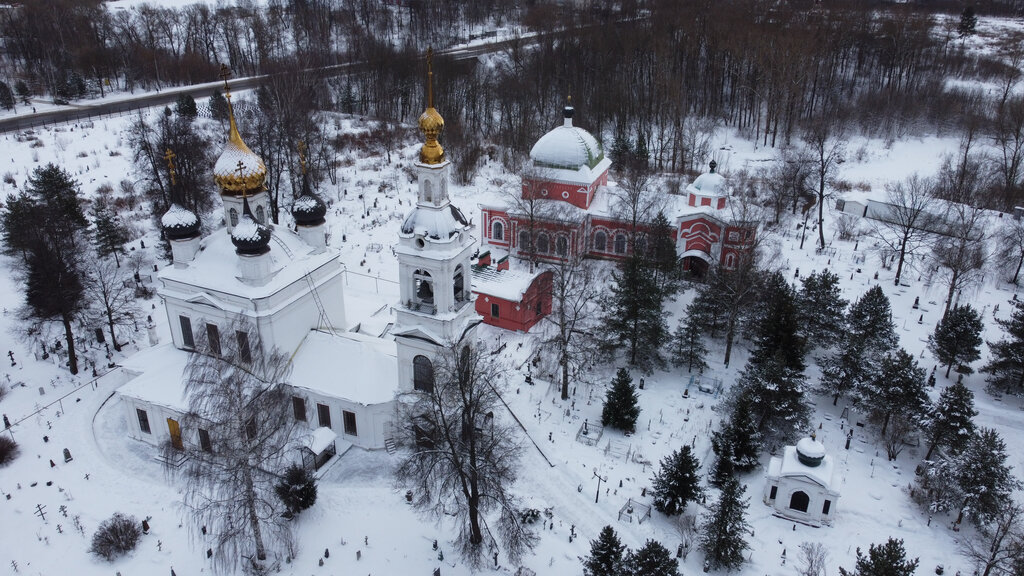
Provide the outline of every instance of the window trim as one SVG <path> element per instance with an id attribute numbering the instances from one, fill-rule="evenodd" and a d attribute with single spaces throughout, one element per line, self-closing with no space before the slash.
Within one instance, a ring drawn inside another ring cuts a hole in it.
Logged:
<path id="1" fill-rule="evenodd" d="M 306 407 L 306 402 L 305 398 L 298 396 L 292 396 L 292 401 L 293 417 L 298 421 L 307 422 Z"/>
<path id="2" fill-rule="evenodd" d="M 498 303 L 492 302 L 491 305 L 491 318 L 500 318 L 500 307 Z"/>
<path id="3" fill-rule="evenodd" d="M 195 349 L 195 343 L 194 334 L 192 330 L 191 321 L 190 317 L 183 315 L 179 315 L 179 325 L 181 330 L 182 346 L 187 349 Z"/>
<path id="4" fill-rule="evenodd" d="M 342 410 L 343 422 L 343 430 L 346 435 L 358 436 L 358 431 L 356 415 L 353 411 Z"/>
<path id="5" fill-rule="evenodd" d="M 139 424 L 140 431 L 147 434 L 152 434 L 152 432 L 148 417 L 148 414 L 146 410 L 140 408 L 136 408 L 136 411 Z"/>
<path id="6" fill-rule="evenodd" d="M 495 220 L 492 224 L 491 236 L 492 240 L 504 241 L 504 223 L 499 220 Z"/>

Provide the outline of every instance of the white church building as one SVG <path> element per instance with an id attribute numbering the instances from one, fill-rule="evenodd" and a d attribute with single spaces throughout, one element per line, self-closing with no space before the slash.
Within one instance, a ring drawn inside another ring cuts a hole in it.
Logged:
<path id="1" fill-rule="evenodd" d="M 836 505 L 839 498 L 839 477 L 833 457 L 827 454 L 822 443 L 808 437 L 802 439 L 794 446 L 785 446 L 781 457 L 772 457 L 769 463 L 763 497 L 764 503 L 775 509 L 775 515 L 812 525 L 831 524 L 836 512 Z"/>
<path id="2" fill-rule="evenodd" d="M 227 143 L 213 170 L 223 203 L 225 227 L 201 238 L 198 217 L 175 201 L 161 221 L 173 252 L 173 265 L 160 272 L 160 292 L 173 340 L 135 355 L 123 364 L 131 379 L 116 391 L 130 436 L 157 446 L 204 445 L 203 430 L 183 430 L 180 423 L 189 406 L 182 374 L 191 353 L 218 355 L 223 342 L 248 352 L 252 333 L 266 350 L 277 349 L 292 359 L 288 381 L 294 418 L 309 428 L 305 446 L 314 453 L 317 465 L 351 445 L 369 449 L 384 448 L 391 436 L 396 393 L 433 386 L 433 363 L 447 344 L 475 337 L 474 328 L 481 320 L 474 310 L 469 282 L 470 257 L 475 247 L 471 224 L 448 199 L 449 164 L 437 139 L 445 121 L 433 107 L 431 91 L 428 87 L 428 107 L 418 121 L 425 138 L 415 170 L 418 178 L 418 200 L 402 227 L 396 252 L 400 269 L 401 301 L 394 305 L 395 315 L 380 322 L 347 323 L 344 299 L 344 265 L 326 243 L 325 205 L 311 190 L 305 176 L 302 193 L 292 208 L 296 231 L 268 224 L 269 200 L 265 186 L 266 166 L 239 136 L 228 92 L 230 129 Z M 370 326 L 385 326 L 372 333 Z"/>

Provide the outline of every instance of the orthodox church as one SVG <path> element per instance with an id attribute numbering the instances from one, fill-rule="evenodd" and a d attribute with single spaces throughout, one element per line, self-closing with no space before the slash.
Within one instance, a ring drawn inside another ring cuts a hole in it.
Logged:
<path id="1" fill-rule="evenodd" d="M 473 226 L 448 198 L 449 163 L 437 139 L 445 122 L 432 104 L 432 75 L 429 71 L 427 108 L 418 121 L 425 140 L 415 166 L 418 183 L 417 201 L 401 227 L 397 247 L 401 300 L 386 321 L 349 324 L 344 305 L 344 265 L 326 243 L 325 204 L 312 190 L 304 173 L 302 192 L 292 207 L 295 230 L 268 224 L 269 200 L 264 184 L 267 171 L 262 159 L 248 148 L 239 135 L 226 81 L 230 134 L 213 172 L 223 204 L 225 228 L 201 238 L 199 218 L 175 199 L 161 222 L 173 254 L 173 264 L 159 273 L 160 290 L 173 341 L 136 354 L 123 366 L 131 379 L 116 391 L 130 436 L 147 443 L 182 448 L 187 442 L 204 449 L 210 442 L 205 430 L 183 430 L 180 423 L 189 406 L 182 375 L 190 353 L 218 355 L 225 344 L 236 347 L 243 359 L 258 345 L 266 352 L 276 349 L 292 360 L 288 384 L 294 418 L 309 428 L 302 460 L 315 467 L 350 445 L 371 449 L 386 447 L 391 436 L 396 392 L 433 387 L 433 363 L 448 343 L 474 338 L 479 319 L 472 304 L 469 261 L 474 249 Z M 173 154 L 167 155 L 173 181 Z M 385 326 L 374 332 L 369 326 Z"/>
<path id="2" fill-rule="evenodd" d="M 482 240 L 484 244 L 515 256 L 555 262 L 574 255 L 617 260 L 626 258 L 633 250 L 627 241 L 629 225 L 615 205 L 617 189 L 607 180 L 612 161 L 604 153 L 601 143 L 587 131 L 573 124 L 574 108 L 568 105 L 564 110 L 563 124 L 544 134 L 531 149 L 529 165 L 522 180 L 521 202 L 481 206 Z M 729 205 L 731 191 L 724 177 L 716 171 L 716 163 L 712 160 L 709 172 L 699 176 L 685 189 L 685 195 L 666 194 L 664 212 L 673 227 L 676 249 L 684 269 L 701 276 L 710 264 L 719 264 L 728 268 L 735 266 L 739 254 L 754 244 L 758 224 L 734 218 Z"/>

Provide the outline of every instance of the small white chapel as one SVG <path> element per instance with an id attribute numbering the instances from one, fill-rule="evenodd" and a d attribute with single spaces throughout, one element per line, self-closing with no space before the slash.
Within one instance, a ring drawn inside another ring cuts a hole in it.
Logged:
<path id="1" fill-rule="evenodd" d="M 836 512 L 836 505 L 839 498 L 839 478 L 833 457 L 827 454 L 823 444 L 809 437 L 804 437 L 794 446 L 785 446 L 781 457 L 772 457 L 769 463 L 763 497 L 764 503 L 775 509 L 775 515 L 812 525 L 831 524 Z"/>

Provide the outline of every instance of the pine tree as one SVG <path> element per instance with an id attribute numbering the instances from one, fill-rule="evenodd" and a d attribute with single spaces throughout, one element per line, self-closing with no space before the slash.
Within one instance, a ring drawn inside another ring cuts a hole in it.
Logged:
<path id="1" fill-rule="evenodd" d="M 309 470 L 298 464 L 292 464 L 286 469 L 283 477 L 274 487 L 275 492 L 287 509 L 289 515 L 293 516 L 313 506 L 317 498 L 316 478 Z"/>
<path id="2" fill-rule="evenodd" d="M 736 471 L 745 472 L 754 469 L 758 464 L 761 437 L 757 430 L 757 425 L 751 413 L 749 402 L 741 399 L 736 404 L 728 418 L 723 424 L 722 429 L 712 434 L 712 447 L 716 457 L 716 464 L 711 476 L 711 484 L 721 488 L 725 479 L 734 475 Z"/>
<path id="3" fill-rule="evenodd" d="M 1009 464 L 1005 443 L 994 429 L 981 428 L 973 434 L 961 452 L 949 455 L 930 466 L 922 480 L 931 498 L 929 509 L 940 511 L 958 511 L 957 524 L 966 516 L 979 526 L 985 525 L 1008 501 L 1013 491 L 1021 487 L 1021 482 L 1015 477 Z"/>
<path id="4" fill-rule="evenodd" d="M 858 392 L 858 403 L 868 409 L 874 417 L 882 420 L 881 434 L 886 434 L 890 418 L 895 413 L 910 422 L 920 422 L 927 410 L 928 398 L 925 389 L 926 371 L 920 367 L 914 357 L 901 348 L 893 354 L 889 354 L 884 357 L 877 373 Z"/>
<path id="5" fill-rule="evenodd" d="M 746 520 L 746 511 L 749 505 L 749 498 L 744 498 L 745 489 L 736 478 L 731 478 L 723 485 L 719 499 L 713 504 L 703 518 L 700 548 L 704 551 L 706 566 L 713 570 L 724 568 L 728 570 L 736 569 L 743 564 L 745 553 L 750 547 L 745 538 L 750 531 L 750 526 Z"/>
<path id="6" fill-rule="evenodd" d="M 838 276 L 827 269 L 820 272 L 812 273 L 801 280 L 801 288 L 797 298 L 797 308 L 803 335 L 808 346 L 812 348 L 828 348 L 842 341 L 845 330 L 845 318 L 848 302 L 842 298 Z"/>
<path id="7" fill-rule="evenodd" d="M 988 342 L 991 356 L 988 364 L 980 370 L 990 374 L 987 381 L 990 388 L 995 391 L 1007 393 L 1017 393 L 1024 389 L 1024 299 L 1011 302 L 1015 308 L 1008 320 L 995 319 L 996 323 L 1007 332 L 1007 337 L 995 342 Z"/>
<path id="8" fill-rule="evenodd" d="M 196 102 L 190 94 L 183 94 L 185 93 L 179 95 L 176 101 L 175 110 L 177 114 L 183 117 L 191 119 L 195 118 L 198 113 Z"/>
<path id="9" fill-rule="evenodd" d="M 969 5 L 962 11 L 958 28 L 958 33 L 961 38 L 976 34 L 977 16 L 974 7 Z"/>
<path id="10" fill-rule="evenodd" d="M 626 562 L 628 576 L 679 576 L 678 562 L 660 542 L 648 539 L 644 546 L 633 552 L 629 553 Z"/>
<path id="11" fill-rule="evenodd" d="M 606 348 L 613 351 L 624 345 L 628 348 L 628 362 L 646 372 L 665 365 L 660 348 L 669 335 L 663 312 L 663 295 L 656 282 L 654 275 L 646 266 L 642 255 L 635 253 L 623 261 L 619 271 L 612 274 L 614 282 L 610 289 L 612 294 L 604 304 L 604 323 L 609 339 Z"/>
<path id="12" fill-rule="evenodd" d="M 616 428 L 628 433 L 634 432 L 640 411 L 638 403 L 638 396 L 632 383 L 632 379 L 628 372 L 625 368 L 619 368 L 610 388 L 607 393 L 606 399 L 602 411 L 602 425 Z"/>
<path id="13" fill-rule="evenodd" d="M 13 91 L 9 85 L 4 81 L 0 81 L 0 108 L 7 110 L 14 110 L 16 102 Z"/>
<path id="14" fill-rule="evenodd" d="M 822 376 L 819 391 L 833 395 L 833 403 L 836 404 L 839 398 L 855 390 L 861 389 L 873 378 L 883 357 L 898 345 L 898 340 L 892 320 L 890 302 L 878 285 L 871 288 L 850 306 L 846 321 L 847 329 L 845 337 L 836 351 L 821 360 Z"/>
<path id="15" fill-rule="evenodd" d="M 29 105 L 32 94 L 31 90 L 27 83 L 23 80 L 18 80 L 15 84 L 14 89 L 18 97 L 24 105 Z"/>
<path id="16" fill-rule="evenodd" d="M 213 118 L 222 122 L 227 121 L 229 114 L 227 101 L 223 94 L 216 88 L 209 99 L 209 104 L 210 112 Z"/>
<path id="17" fill-rule="evenodd" d="M 973 419 L 978 413 L 974 406 L 974 395 L 962 382 L 958 381 L 944 389 L 929 414 L 928 434 L 929 448 L 924 459 L 929 461 L 935 448 L 942 446 L 949 447 L 952 452 L 956 453 L 962 450 L 973 435 L 975 430 Z"/>
<path id="18" fill-rule="evenodd" d="M 673 334 L 672 341 L 672 362 L 674 366 L 680 367 L 685 365 L 689 374 L 695 367 L 700 373 L 709 366 L 705 360 L 708 350 L 703 341 L 703 328 L 697 315 L 688 315 L 685 320 L 680 322 Z"/>
<path id="19" fill-rule="evenodd" d="M 898 341 L 893 322 L 890 303 L 880 286 L 875 285 L 862 295 L 850 308 L 847 319 L 849 338 L 866 343 L 865 352 L 886 353 L 896 346 Z"/>
<path id="20" fill-rule="evenodd" d="M 94 238 L 98 254 L 103 257 L 113 256 L 119 268 L 119 255 L 125 253 L 124 246 L 129 241 L 129 232 L 127 227 L 114 211 L 103 202 L 97 202 L 94 209 L 94 218 L 93 222 L 95 227 Z"/>
<path id="21" fill-rule="evenodd" d="M 913 576 L 919 564 L 919 559 L 907 560 L 902 538 L 898 540 L 890 537 L 885 544 L 877 545 L 871 544 L 867 556 L 863 555 L 859 546 L 856 551 L 857 557 L 855 569 L 851 572 L 840 567 L 840 575 L 845 576 Z"/>
<path id="22" fill-rule="evenodd" d="M 702 493 L 698 472 L 700 464 L 692 453 L 690 446 L 686 445 L 662 459 L 660 469 L 652 478 L 652 490 L 654 498 L 653 504 L 656 510 L 670 516 L 681 514 L 684 510 L 687 503 L 696 500 Z"/>
<path id="23" fill-rule="evenodd" d="M 737 381 L 732 402 L 739 404 L 744 403 L 748 406 L 763 444 L 772 445 L 794 437 L 807 428 L 810 410 L 805 398 L 806 381 L 804 376 L 795 369 L 785 365 L 779 353 L 774 356 L 758 361 L 752 358 Z"/>
<path id="24" fill-rule="evenodd" d="M 963 370 L 968 374 L 974 372 L 968 364 L 980 358 L 980 347 L 982 343 L 981 332 L 984 326 L 980 313 L 969 305 L 953 307 L 946 316 L 939 321 L 933 334 L 929 336 L 928 345 L 929 350 L 934 354 L 941 364 L 947 366 L 946 377 L 948 378 L 953 365 L 963 366 Z"/>
<path id="25" fill-rule="evenodd" d="M 679 269 L 675 246 L 676 242 L 673 238 L 673 227 L 662 211 L 659 211 L 649 226 L 647 265 L 654 275 L 654 282 L 663 295 L 673 294 L 678 288 Z"/>
<path id="26" fill-rule="evenodd" d="M 802 373 L 804 365 L 805 342 L 800 332 L 795 291 L 787 282 L 781 273 L 775 271 L 766 278 L 762 294 L 762 303 L 759 309 L 756 322 L 755 348 L 751 360 L 759 362 L 771 357 L 778 357 L 786 367 Z"/>
<path id="27" fill-rule="evenodd" d="M 591 548 L 590 555 L 583 560 L 583 570 L 585 576 L 623 576 L 627 571 L 626 558 L 626 546 L 621 543 L 614 529 L 610 526 L 605 526 L 601 531 L 597 539 L 591 541 Z"/>

